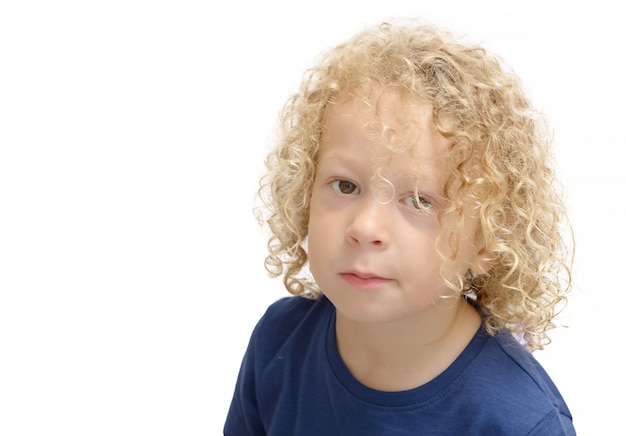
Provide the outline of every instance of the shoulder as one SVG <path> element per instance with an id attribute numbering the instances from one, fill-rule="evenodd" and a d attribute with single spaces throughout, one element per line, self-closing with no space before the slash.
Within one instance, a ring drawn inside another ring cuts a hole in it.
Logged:
<path id="1" fill-rule="evenodd" d="M 270 305 L 256 326 L 252 335 L 251 342 L 255 344 L 255 348 L 259 349 L 268 354 L 274 354 L 287 343 L 305 344 L 307 336 L 318 330 L 318 326 L 327 322 L 333 308 L 330 302 L 323 296 L 316 300 L 312 300 L 297 296 L 290 296 L 278 300 Z"/>
<path id="2" fill-rule="evenodd" d="M 497 371 L 498 368 L 491 367 L 496 373 L 500 372 L 509 379 L 518 382 L 521 386 L 525 386 L 530 391 L 545 395 L 551 399 L 556 395 L 560 396 L 556 387 L 550 377 L 542 366 L 530 352 L 526 349 L 508 332 L 504 332 L 493 337 L 493 340 L 489 341 L 490 354 L 500 356 L 494 363 L 499 362 L 500 369 L 504 371 Z"/>
<path id="3" fill-rule="evenodd" d="M 330 303 L 323 297 L 313 300 L 298 296 L 291 296 L 282 298 L 276 301 L 269 306 L 257 325 L 257 329 L 284 329 L 288 330 L 296 328 L 308 317 L 313 316 L 312 312 L 319 312 L 320 308 L 315 306 L 326 306 Z"/>
<path id="4" fill-rule="evenodd" d="M 495 418 L 511 429 L 539 429 L 554 428 L 554 434 L 574 434 L 566 432 L 560 433 L 555 429 L 564 429 L 572 428 L 572 420 L 570 412 L 563 398 L 548 374 L 534 356 L 517 342 L 512 335 L 507 332 L 486 339 L 480 354 L 473 363 L 470 373 L 471 382 L 476 388 L 472 391 L 479 392 L 478 399 L 482 408 L 491 410 L 491 419 Z"/>
<path id="5" fill-rule="evenodd" d="M 321 299 L 313 300 L 298 296 L 290 296 L 279 299 L 270 305 L 261 319 L 261 321 L 268 322 L 279 322 L 288 323 L 290 319 L 295 323 L 298 318 L 308 312 Z"/>
<path id="6" fill-rule="evenodd" d="M 311 346 L 311 331 L 316 330 L 316 324 L 323 322 L 323 313 L 332 313 L 329 302 L 322 298 L 315 301 L 296 296 L 283 298 L 270 305 L 255 327 L 241 365 L 233 397 L 224 428 L 224 434 L 264 434 L 266 428 L 264 423 L 274 415 L 279 404 L 284 405 L 281 393 L 292 379 L 286 374 L 296 374 L 291 368 L 300 365 L 307 348 Z"/>

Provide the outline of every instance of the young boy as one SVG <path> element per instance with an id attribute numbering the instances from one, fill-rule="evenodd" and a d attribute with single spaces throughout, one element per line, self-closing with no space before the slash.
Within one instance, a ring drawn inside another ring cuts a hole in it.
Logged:
<path id="1" fill-rule="evenodd" d="M 549 144 L 539 118 L 522 91 L 517 79 L 481 48 L 462 45 L 430 27 L 399 23 L 382 25 L 359 34 L 330 52 L 306 75 L 299 93 L 291 98 L 282 113 L 282 138 L 267 162 L 269 171 L 261 190 L 271 213 L 266 220 L 272 232 L 266 266 L 274 276 L 283 275 L 286 287 L 294 295 L 274 302 L 255 328 L 242 365 L 224 431 L 225 435 L 530 435 L 575 435 L 569 410 L 551 379 L 529 352 L 544 347 L 555 316 L 570 288 L 569 254 L 562 234 L 565 217 L 549 160 Z M 313 281 L 300 274 L 308 262 Z"/>

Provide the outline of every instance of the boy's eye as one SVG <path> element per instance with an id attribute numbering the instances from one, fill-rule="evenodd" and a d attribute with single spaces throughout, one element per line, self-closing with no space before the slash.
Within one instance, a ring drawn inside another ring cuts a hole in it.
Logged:
<path id="1" fill-rule="evenodd" d="M 359 189 L 356 184 L 346 180 L 336 180 L 331 183 L 331 187 L 336 191 L 343 194 L 359 194 Z"/>
<path id="2" fill-rule="evenodd" d="M 431 211 L 434 207 L 433 203 L 427 198 L 422 196 L 417 197 L 414 195 L 409 195 L 403 199 L 402 198 L 402 203 L 407 206 L 414 209 L 418 210 Z"/>

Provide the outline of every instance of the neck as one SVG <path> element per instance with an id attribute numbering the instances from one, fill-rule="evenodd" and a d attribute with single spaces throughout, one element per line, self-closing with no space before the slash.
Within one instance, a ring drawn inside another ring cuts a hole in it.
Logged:
<path id="1" fill-rule="evenodd" d="M 440 374 L 461 354 L 480 326 L 480 317 L 474 308 L 460 298 L 442 306 L 436 305 L 418 316 L 385 323 L 369 324 L 354 322 L 337 313 L 336 330 L 338 350 L 346 365 L 357 379 L 367 386 L 383 391 L 399 391 L 414 388 L 426 383 Z"/>

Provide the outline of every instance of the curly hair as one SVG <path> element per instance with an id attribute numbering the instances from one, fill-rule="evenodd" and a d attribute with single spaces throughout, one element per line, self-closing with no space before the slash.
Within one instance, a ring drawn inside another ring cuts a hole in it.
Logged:
<path id="1" fill-rule="evenodd" d="M 386 23 L 365 30 L 321 56 L 316 66 L 305 73 L 299 92 L 289 98 L 281 113 L 278 144 L 266 159 L 267 173 L 262 179 L 259 194 L 267 209 L 266 222 L 271 232 L 265 266 L 272 276 L 282 276 L 287 291 L 315 299 L 321 293 L 312 280 L 302 274 L 307 258 L 306 244 L 311 191 L 316 172 L 316 161 L 327 108 L 341 96 L 363 85 L 400 92 L 405 97 L 429 104 L 435 128 L 451 143 L 447 157 L 450 174 L 443 192 L 450 205 L 443 213 L 455 213 L 461 217 L 451 239 L 458 244 L 464 207 L 478 204 L 481 236 L 493 262 L 490 270 L 478 276 L 472 273 L 446 281 L 457 295 L 470 295 L 483 313 L 486 328 L 492 335 L 503 329 L 511 330 L 531 350 L 541 349 L 550 342 L 546 332 L 555 327 L 554 319 L 564 305 L 571 286 L 571 233 L 552 163 L 550 132 L 542 115 L 532 107 L 516 75 L 506 70 L 498 59 L 481 47 L 463 43 L 431 26 L 407 22 Z M 454 250 L 443 262 L 453 263 L 456 254 Z"/>

